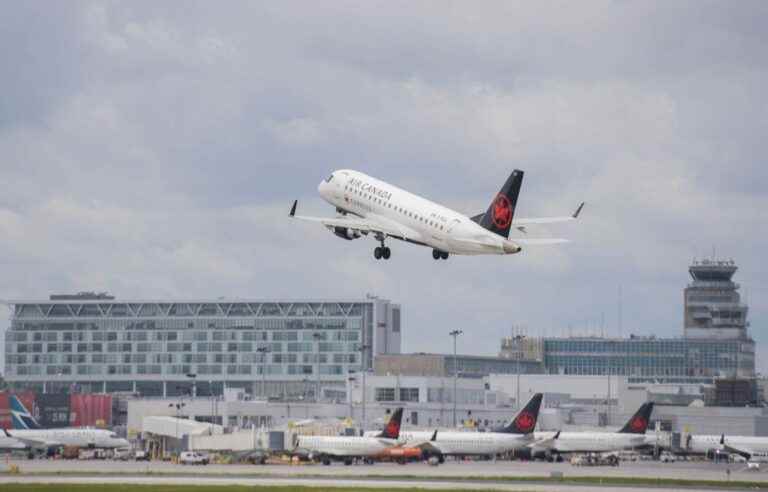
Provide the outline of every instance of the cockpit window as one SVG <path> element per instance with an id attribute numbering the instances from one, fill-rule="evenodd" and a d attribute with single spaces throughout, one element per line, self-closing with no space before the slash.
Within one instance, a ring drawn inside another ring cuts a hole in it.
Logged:
<path id="1" fill-rule="evenodd" d="M 334 175 L 332 173 L 325 181 L 329 183 L 333 179 Z"/>

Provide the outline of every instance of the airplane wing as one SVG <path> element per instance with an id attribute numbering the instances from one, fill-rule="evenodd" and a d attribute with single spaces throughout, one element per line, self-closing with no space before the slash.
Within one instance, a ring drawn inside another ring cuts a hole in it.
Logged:
<path id="1" fill-rule="evenodd" d="M 418 448 L 424 450 L 437 451 L 441 451 L 436 445 L 438 430 L 436 429 L 432 435 L 428 440 L 415 441 L 406 443 L 403 447 L 414 448 Z"/>
<path id="2" fill-rule="evenodd" d="M 748 460 L 754 455 L 754 450 L 744 447 L 735 447 L 731 445 L 727 444 L 723 444 L 723 450 L 733 454 L 737 454 L 742 456 Z"/>
<path id="3" fill-rule="evenodd" d="M 749 461 L 755 453 L 752 449 L 742 446 L 733 446 L 725 442 L 725 438 L 724 433 L 721 437 L 720 443 L 724 451 L 731 453 L 740 455 Z"/>
<path id="4" fill-rule="evenodd" d="M 539 439 L 528 444 L 527 447 L 534 449 L 536 448 L 543 449 L 548 449 L 553 447 L 556 441 L 559 437 L 561 431 L 557 431 L 555 434 L 548 438 Z"/>
<path id="5" fill-rule="evenodd" d="M 61 443 L 53 441 L 49 441 L 45 440 L 28 438 L 18 437 L 14 435 L 8 435 L 12 438 L 28 447 L 32 448 L 55 447 L 61 446 Z"/>
<path id="6" fill-rule="evenodd" d="M 391 224 L 382 220 L 377 220 L 373 218 L 368 218 L 364 219 L 360 218 L 341 217 L 327 218 L 304 216 L 296 215 L 297 201 L 294 202 L 290 212 L 290 217 L 301 220 L 320 223 L 329 228 L 340 227 L 359 231 L 365 233 L 371 232 L 406 239 L 410 236 L 409 231 L 395 224 Z"/>

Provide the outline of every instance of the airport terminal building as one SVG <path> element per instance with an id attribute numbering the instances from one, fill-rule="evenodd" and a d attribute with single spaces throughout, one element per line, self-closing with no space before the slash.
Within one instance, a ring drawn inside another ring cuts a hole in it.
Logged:
<path id="1" fill-rule="evenodd" d="M 162 396 L 222 394 L 224 387 L 243 389 L 249 395 L 304 400 L 335 400 L 343 397 L 349 373 L 372 369 L 375 355 L 401 353 L 401 307 L 380 298 L 324 300 L 238 300 L 205 299 L 189 301 L 151 300 L 122 301 L 105 294 L 82 293 L 75 295 L 53 295 L 47 300 L 11 300 L 12 313 L 10 326 L 6 333 L 6 358 L 5 377 L 14 386 L 50 392 L 73 387 L 82 392 L 124 392 L 147 396 Z"/>
<path id="2" fill-rule="evenodd" d="M 641 382 L 713 384 L 717 378 L 755 378 L 755 343 L 748 333 L 747 306 L 741 302 L 738 284 L 731 280 L 738 268 L 732 260 L 700 260 L 690 264 L 689 271 L 692 280 L 684 290 L 684 311 L 683 338 L 659 338 L 652 336 L 631 336 L 627 338 L 582 337 L 548 338 L 510 337 L 502 340 L 500 356 L 541 364 L 541 373 L 584 376 L 607 375 L 626 376 L 631 381 Z"/>

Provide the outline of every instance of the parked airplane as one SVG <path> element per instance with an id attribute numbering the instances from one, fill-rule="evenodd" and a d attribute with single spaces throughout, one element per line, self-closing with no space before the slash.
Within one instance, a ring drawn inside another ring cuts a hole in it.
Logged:
<path id="1" fill-rule="evenodd" d="M 643 404 L 619 431 L 613 432 L 557 432 L 550 437 L 542 437 L 532 444 L 531 448 L 539 452 L 543 451 L 550 457 L 566 453 L 591 452 L 607 452 L 638 448 L 646 445 L 645 434 L 653 408 L 653 402 L 648 402 Z"/>
<path id="2" fill-rule="evenodd" d="M 355 458 L 362 458 L 371 459 L 386 452 L 386 450 L 396 445 L 399 436 L 403 410 L 402 406 L 392 414 L 384 430 L 371 437 L 367 436 L 296 436 L 296 449 L 305 452 L 310 459 L 317 459 L 325 465 L 330 465 L 332 460 L 341 460 L 347 465 L 351 465 Z"/>
<path id="3" fill-rule="evenodd" d="M 290 213 L 290 217 L 321 223 L 336 235 L 344 239 L 351 240 L 370 234 L 381 244 L 374 249 L 374 258 L 389 260 L 392 251 L 384 244 L 387 237 L 433 248 L 432 256 L 435 260 L 448 258 L 449 254 L 475 255 L 492 254 L 514 254 L 521 251 L 522 246 L 556 244 L 569 242 L 563 239 L 541 238 L 537 239 L 521 238 L 508 239 L 512 227 L 523 233 L 527 233 L 526 226 L 572 221 L 577 218 L 584 204 L 580 204 L 571 216 L 561 217 L 515 219 L 514 215 L 523 177 L 523 171 L 515 170 L 492 201 L 486 212 L 470 217 L 362 173 L 351 170 L 339 170 L 334 172 L 317 187 L 321 197 L 336 208 L 339 215 L 332 218 L 309 217 L 296 215 L 297 201 L 293 203 Z"/>
<path id="4" fill-rule="evenodd" d="M 491 432 L 470 432 L 442 431 L 434 435 L 427 432 L 402 432 L 400 440 L 410 447 L 420 446 L 424 450 L 424 455 L 437 457 L 442 464 L 445 456 L 470 456 L 474 455 L 493 456 L 514 450 L 524 448 L 533 441 L 533 432 L 536 425 L 543 395 L 537 392 L 508 424 Z"/>
<path id="5" fill-rule="evenodd" d="M 768 438 L 764 437 L 742 436 L 726 436 L 724 433 L 720 438 L 719 442 L 721 450 L 733 454 L 737 454 L 745 458 L 748 463 L 755 463 L 768 462 Z M 713 436 L 695 436 L 693 440 L 702 440 Z"/>
<path id="6" fill-rule="evenodd" d="M 6 432 L 6 436 L 14 439 L 22 443 L 29 448 L 51 448 L 61 446 L 73 446 L 87 448 L 122 448 L 129 447 L 130 443 L 125 439 L 119 437 L 114 432 L 102 429 L 86 428 L 65 428 L 43 429 L 22 403 L 14 394 L 9 397 L 13 428 L 13 430 Z"/>
<path id="7" fill-rule="evenodd" d="M 13 438 L 3 429 L 3 433 L 0 436 L 0 450 L 20 450 L 27 449 L 27 446 L 22 442 L 18 440 Z"/>

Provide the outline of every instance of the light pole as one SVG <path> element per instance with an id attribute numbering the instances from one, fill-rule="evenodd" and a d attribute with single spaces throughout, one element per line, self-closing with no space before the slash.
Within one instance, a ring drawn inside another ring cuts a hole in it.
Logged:
<path id="1" fill-rule="evenodd" d="M 175 408 L 176 412 L 175 427 L 175 431 L 176 447 L 178 452 L 179 444 L 179 428 L 180 412 L 183 407 L 186 406 L 183 400 L 183 396 L 181 396 L 179 402 L 169 404 L 169 408 Z"/>
<path id="2" fill-rule="evenodd" d="M 366 375 L 367 369 L 366 365 L 367 361 L 366 354 L 367 349 L 372 347 L 368 344 L 364 343 L 358 347 L 358 351 L 360 352 L 361 356 L 360 364 L 362 375 L 362 411 L 361 422 L 362 430 L 365 431 L 366 427 Z"/>
<path id="3" fill-rule="evenodd" d="M 196 380 L 197 374 L 191 373 L 185 375 L 187 378 L 191 379 L 192 383 L 192 387 L 191 396 L 193 399 L 197 397 L 196 390 Z"/>
<path id="4" fill-rule="evenodd" d="M 312 335 L 316 343 L 316 349 L 315 353 L 316 363 L 316 371 L 315 378 L 316 376 L 315 393 L 315 403 L 318 403 L 320 398 L 320 351 L 319 342 L 324 336 L 321 332 L 316 332 Z"/>
<path id="5" fill-rule="evenodd" d="M 256 351 L 262 354 L 261 359 L 262 366 L 261 369 L 262 383 L 261 387 L 262 395 L 266 401 L 267 400 L 266 391 L 266 383 L 265 379 L 266 371 L 266 359 L 267 355 L 270 351 L 269 347 L 264 346 L 262 347 L 257 347 Z"/>
<path id="6" fill-rule="evenodd" d="M 213 431 L 215 423 L 214 420 L 214 398 L 213 381 L 209 380 L 209 397 L 211 401 L 211 407 L 210 424 L 211 422 L 210 431 L 210 435 L 213 435 L 214 431 Z"/>
<path id="7" fill-rule="evenodd" d="M 517 347 L 516 354 L 517 364 L 516 390 L 516 405 L 519 411 L 521 409 L 520 394 L 520 379 L 521 369 L 522 347 L 523 339 L 517 336 Z"/>
<path id="8" fill-rule="evenodd" d="M 457 413 L 457 378 L 458 374 L 457 357 L 457 337 L 464 332 L 457 329 L 450 332 L 449 335 L 453 337 L 453 365 L 454 373 L 453 396 L 453 427 L 455 428 L 457 424 L 456 411 Z"/>
<path id="9" fill-rule="evenodd" d="M 353 396 L 352 392 L 353 384 L 356 380 L 356 378 L 352 376 L 348 376 L 348 387 L 349 409 L 349 418 L 351 422 L 353 419 Z"/>

